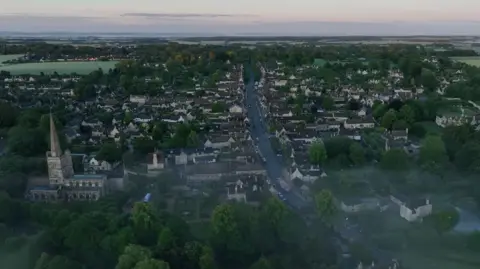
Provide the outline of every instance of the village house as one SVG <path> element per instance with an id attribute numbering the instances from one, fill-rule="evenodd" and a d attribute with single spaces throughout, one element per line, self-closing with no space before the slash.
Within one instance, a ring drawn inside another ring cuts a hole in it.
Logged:
<path id="1" fill-rule="evenodd" d="M 432 205 L 429 199 L 410 198 L 397 194 L 395 195 L 390 195 L 390 198 L 393 203 L 399 206 L 399 210 L 400 216 L 410 222 L 419 221 L 432 213 Z"/>

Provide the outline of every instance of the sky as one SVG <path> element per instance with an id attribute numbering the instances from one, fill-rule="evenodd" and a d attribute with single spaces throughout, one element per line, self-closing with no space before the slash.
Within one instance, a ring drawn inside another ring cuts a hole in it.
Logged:
<path id="1" fill-rule="evenodd" d="M 316 0 L 242 0 L 236 1 L 214 0 L 175 0 L 171 1 L 151 0 L 9 0 L 1 0 L 0 21 L 0 31 L 27 32 L 123 32 L 215 34 L 328 35 L 413 35 L 428 34 L 433 35 L 450 34 L 480 35 L 480 0 L 336 0 L 332 1 Z"/>

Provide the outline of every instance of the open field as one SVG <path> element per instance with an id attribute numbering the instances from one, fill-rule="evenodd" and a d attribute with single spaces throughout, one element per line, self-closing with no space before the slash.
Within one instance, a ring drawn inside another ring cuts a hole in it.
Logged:
<path id="1" fill-rule="evenodd" d="M 3 64 L 3 62 L 19 58 L 25 55 L 21 54 L 11 54 L 9 55 L 0 55 L 0 67 L 2 62 Z"/>
<path id="2" fill-rule="evenodd" d="M 34 63 L 26 63 L 0 66 L 0 70 L 7 71 L 14 75 L 27 74 L 33 74 L 37 75 L 42 72 L 46 74 L 50 74 L 55 72 L 63 74 L 67 74 L 76 73 L 82 75 L 88 74 L 91 72 L 100 68 L 106 71 L 114 68 L 117 61 L 113 61 L 103 62 L 98 61 L 96 62 L 56 62 Z"/>
<path id="3" fill-rule="evenodd" d="M 475 56 L 471 57 L 453 57 L 451 58 L 452 60 L 464 63 L 475 66 L 480 67 L 480 56 Z"/>

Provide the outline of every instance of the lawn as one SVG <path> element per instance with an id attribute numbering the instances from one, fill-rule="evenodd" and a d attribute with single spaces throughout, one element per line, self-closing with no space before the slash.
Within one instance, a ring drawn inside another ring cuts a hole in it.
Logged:
<path id="1" fill-rule="evenodd" d="M 0 64 L 6 61 L 7 61 L 19 58 L 25 55 L 21 54 L 11 54 L 9 55 L 0 55 Z"/>
<path id="2" fill-rule="evenodd" d="M 94 62 L 56 62 L 34 63 L 27 63 L 7 65 L 0 66 L 0 70 L 7 71 L 14 75 L 29 74 L 39 75 L 42 72 L 46 74 L 50 74 L 56 72 L 60 74 L 67 74 L 76 73 L 81 75 L 85 75 L 91 72 L 100 68 L 106 71 L 114 68 L 117 61 L 109 61 L 107 62 L 98 61 Z"/>
<path id="3" fill-rule="evenodd" d="M 475 66 L 480 67 L 480 56 L 474 56 L 472 57 L 451 57 L 452 60 L 464 63 Z"/>

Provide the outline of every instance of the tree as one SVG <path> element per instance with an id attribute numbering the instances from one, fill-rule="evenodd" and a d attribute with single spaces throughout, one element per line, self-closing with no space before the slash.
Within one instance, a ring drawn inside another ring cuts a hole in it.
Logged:
<path id="1" fill-rule="evenodd" d="M 161 257 L 168 261 L 171 261 L 175 259 L 177 255 L 178 247 L 178 239 L 169 227 L 163 227 L 158 238 L 157 247 L 159 253 L 160 253 Z"/>
<path id="2" fill-rule="evenodd" d="M 408 156 L 404 150 L 402 149 L 393 149 L 386 151 L 383 155 L 380 164 L 381 168 L 385 169 L 386 170 L 394 170 L 398 171 L 405 170 L 407 169 L 409 165 Z"/>
<path id="3" fill-rule="evenodd" d="M 128 124 L 132 122 L 133 120 L 133 116 L 131 112 L 129 111 L 125 112 L 125 113 L 123 121 L 126 124 Z"/>
<path id="4" fill-rule="evenodd" d="M 187 138 L 187 146 L 193 148 L 195 148 L 199 146 L 200 142 L 196 132 L 193 130 L 191 130 Z"/>
<path id="5" fill-rule="evenodd" d="M 383 104 L 384 103 L 378 102 L 377 101 L 373 104 L 372 109 L 373 111 L 372 115 L 377 119 L 381 119 L 388 110 L 386 109 L 388 109 L 387 105 Z"/>
<path id="6" fill-rule="evenodd" d="M 151 258 L 152 254 L 150 250 L 144 247 L 137 245 L 128 245 L 125 249 L 122 255 L 119 257 L 118 262 L 115 268 L 116 269 L 130 269 L 134 268 L 136 264 L 140 262 Z"/>
<path id="7" fill-rule="evenodd" d="M 155 244 L 157 241 L 157 236 L 159 231 L 161 227 L 157 222 L 158 218 L 154 211 L 150 203 L 144 203 L 138 202 L 135 203 L 132 211 L 131 218 L 133 225 L 133 229 L 135 233 L 137 240 L 142 243 L 146 245 Z"/>
<path id="8" fill-rule="evenodd" d="M 147 137 L 139 137 L 135 139 L 133 145 L 135 151 L 141 154 L 145 154 L 152 153 L 155 149 L 156 145 L 155 141 L 154 141 Z"/>
<path id="9" fill-rule="evenodd" d="M 413 124 L 415 121 L 415 112 L 412 107 L 407 104 L 403 105 L 399 112 L 399 118 L 405 121 L 405 122 L 409 124 Z"/>
<path id="10" fill-rule="evenodd" d="M 470 250 L 476 251 L 480 251 L 480 232 L 478 231 L 476 231 L 468 235 L 467 241 L 467 245 Z"/>
<path id="11" fill-rule="evenodd" d="M 441 235 L 449 231 L 455 227 L 459 220 L 459 215 L 457 211 L 453 209 L 452 210 L 442 211 L 434 213 L 426 217 L 425 222 L 431 225 L 437 231 L 439 235 Z"/>
<path id="12" fill-rule="evenodd" d="M 169 264 L 164 261 L 150 258 L 138 262 L 135 266 L 134 269 L 170 269 L 170 268 Z"/>
<path id="13" fill-rule="evenodd" d="M 99 160 L 104 160 L 112 164 L 121 160 L 122 156 L 122 152 L 120 148 L 113 142 L 105 142 L 101 147 L 99 151 L 95 157 Z"/>
<path id="14" fill-rule="evenodd" d="M 327 95 L 322 98 L 322 108 L 325 110 L 332 110 L 334 108 L 335 102 L 331 96 L 330 96 Z"/>
<path id="15" fill-rule="evenodd" d="M 455 155 L 455 164 L 457 168 L 461 171 L 478 172 L 480 171 L 480 144 L 476 141 L 470 141 L 465 144 L 459 149 Z"/>
<path id="16" fill-rule="evenodd" d="M 269 260 L 262 256 L 262 257 L 253 264 L 252 265 L 250 268 L 251 269 L 273 269 L 273 267 Z"/>
<path id="17" fill-rule="evenodd" d="M 431 169 L 432 171 L 438 169 L 442 165 L 448 160 L 446 149 L 444 143 L 441 138 L 442 137 L 430 135 L 425 138 L 422 142 L 422 146 L 420 150 L 419 158 L 420 162 L 424 168 Z"/>
<path id="18" fill-rule="evenodd" d="M 338 210 L 336 206 L 334 197 L 330 190 L 326 190 L 324 189 L 315 195 L 315 205 L 317 213 L 322 221 L 327 224 L 331 224 L 331 222 L 337 213 Z"/>
<path id="19" fill-rule="evenodd" d="M 397 119 L 396 111 L 393 109 L 389 109 L 383 116 L 381 122 L 381 126 L 387 129 L 391 129 L 394 123 Z"/>
<path id="20" fill-rule="evenodd" d="M 2 101 L 0 103 L 0 128 L 8 128 L 14 126 L 18 116 L 18 110 L 10 105 L 12 104 Z"/>
<path id="21" fill-rule="evenodd" d="M 202 269 L 215 269 L 216 267 L 216 262 L 215 262 L 213 250 L 209 247 L 208 246 L 204 246 L 202 250 L 202 253 L 199 259 L 199 268 Z"/>
<path id="22" fill-rule="evenodd" d="M 17 120 L 17 125 L 19 125 L 26 128 L 33 129 L 31 128 L 36 128 L 39 126 L 39 122 L 41 115 L 42 114 L 38 111 L 33 109 L 28 109 L 30 110 L 26 110 L 21 113 Z"/>
<path id="23" fill-rule="evenodd" d="M 365 157 L 365 152 L 362 146 L 358 143 L 352 143 L 350 146 L 349 153 L 349 157 L 353 164 L 358 165 L 362 165 L 366 162 Z"/>
<path id="24" fill-rule="evenodd" d="M 436 91 L 437 87 L 438 87 L 439 83 L 437 79 L 435 74 L 431 71 L 427 69 L 423 69 L 421 73 L 421 75 L 420 80 L 422 85 L 427 89 L 432 92 Z"/>
<path id="25" fill-rule="evenodd" d="M 472 139 L 475 132 L 472 126 L 466 124 L 459 126 L 448 126 L 443 129 L 442 136 L 442 140 L 444 141 L 447 152 L 449 156 L 453 159 L 457 153 L 462 147 L 468 141 Z"/>
<path id="26" fill-rule="evenodd" d="M 47 149 L 47 145 L 43 135 L 39 129 L 30 129 L 20 126 L 15 126 L 9 130 L 8 134 L 7 147 L 10 152 L 18 154 L 22 156 L 29 157 L 35 156 L 38 154 L 44 153 Z"/>
<path id="27" fill-rule="evenodd" d="M 183 250 L 184 256 L 185 254 L 186 262 L 189 264 L 188 268 L 197 268 L 197 266 L 199 259 L 202 254 L 203 246 L 202 244 L 196 241 L 190 241 L 192 242 L 187 242 L 184 247 Z"/>
<path id="28" fill-rule="evenodd" d="M 67 258 L 68 257 L 62 256 L 51 256 L 46 253 L 42 253 L 40 257 L 36 261 L 34 269 L 62 269 L 66 268 L 73 269 L 82 269 L 82 266 L 78 263 Z"/>
<path id="29" fill-rule="evenodd" d="M 327 153 L 324 146 L 322 142 L 315 142 L 310 145 L 310 147 L 308 153 L 310 162 L 315 165 L 320 165 L 324 163 L 327 158 Z"/>
<path id="30" fill-rule="evenodd" d="M 424 138 L 427 132 L 424 126 L 420 123 L 414 123 L 408 131 L 409 131 L 408 134 L 414 136 L 418 138 Z"/>
<path id="31" fill-rule="evenodd" d="M 212 106 L 212 113 L 219 113 L 224 112 L 226 111 L 226 107 L 225 104 L 219 102 L 215 102 Z"/>

